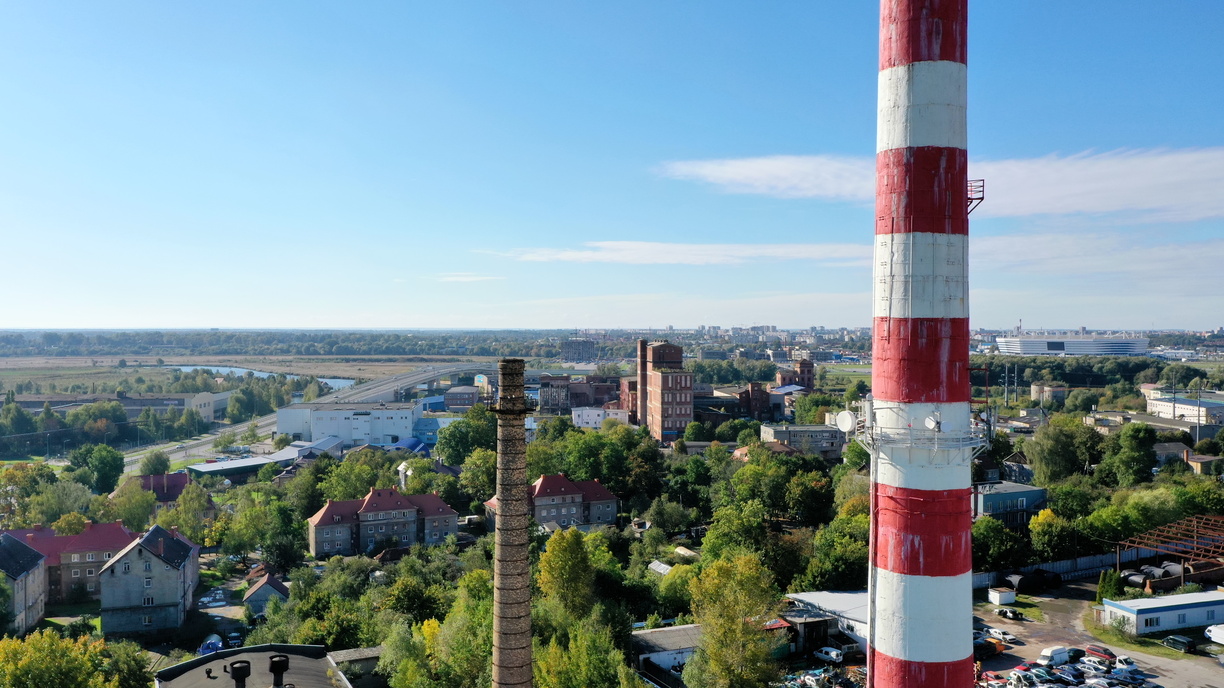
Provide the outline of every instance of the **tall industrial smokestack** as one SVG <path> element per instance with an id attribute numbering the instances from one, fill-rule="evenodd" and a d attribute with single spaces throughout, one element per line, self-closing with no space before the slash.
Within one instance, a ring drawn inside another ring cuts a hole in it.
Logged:
<path id="1" fill-rule="evenodd" d="M 529 512 L 525 449 L 526 444 L 525 419 L 528 412 L 524 388 L 524 361 L 520 359 L 504 359 L 499 362 L 500 389 L 498 402 L 494 410 L 498 417 L 496 494 L 498 502 L 495 531 L 493 660 L 493 688 L 528 688 L 532 686 L 531 587 L 529 556 Z"/>
<path id="2" fill-rule="evenodd" d="M 639 339 L 637 343 L 637 402 L 636 406 L 637 424 L 641 426 L 646 426 L 648 417 L 647 392 L 648 342 L 644 339 Z"/>
<path id="3" fill-rule="evenodd" d="M 874 285 L 872 401 L 867 440 L 872 446 L 870 617 L 868 675 L 873 688 L 968 686 L 973 681 L 971 582 L 970 462 L 976 441 L 970 427 L 968 362 L 969 342 L 967 277 L 966 72 L 967 0 L 881 0 Z"/>

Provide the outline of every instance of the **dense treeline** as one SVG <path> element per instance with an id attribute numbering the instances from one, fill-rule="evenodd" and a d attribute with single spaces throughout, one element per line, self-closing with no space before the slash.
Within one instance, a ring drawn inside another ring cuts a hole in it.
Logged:
<path id="1" fill-rule="evenodd" d="M 1026 385 L 1035 382 L 1054 382 L 1076 387 L 1096 387 L 1101 388 L 1120 383 L 1135 385 L 1149 383 L 1177 384 L 1181 388 L 1189 386 L 1197 379 L 1204 388 L 1218 389 L 1224 387 L 1224 372 L 1218 371 L 1209 373 L 1204 369 L 1181 363 L 1173 363 L 1159 359 L 1143 357 L 1030 357 L 987 355 L 973 355 L 971 359 L 973 385 L 985 386 L 987 373 L 979 369 L 987 369 L 991 386 L 1002 385 L 1005 366 L 1020 369 L 1019 384 Z"/>
<path id="2" fill-rule="evenodd" d="M 103 356 L 232 355 L 302 355 L 361 356 L 450 355 L 508 356 L 531 358 L 550 358 L 560 355 L 559 343 L 568 333 L 545 331 L 513 331 L 413 333 L 271 331 L 267 332 L 195 331 L 134 331 L 130 332 L 78 332 L 0 333 L 0 356 Z"/>
<path id="3" fill-rule="evenodd" d="M 684 369 L 694 373 L 694 382 L 720 385 L 743 384 L 749 382 L 773 382 L 778 366 L 769 360 L 738 359 L 732 360 L 685 360 Z"/>

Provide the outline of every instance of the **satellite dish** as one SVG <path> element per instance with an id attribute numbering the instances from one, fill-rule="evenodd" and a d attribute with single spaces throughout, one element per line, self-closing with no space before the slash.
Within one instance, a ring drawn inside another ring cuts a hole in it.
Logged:
<path id="1" fill-rule="evenodd" d="M 855 414 L 850 411 L 840 411 L 836 417 L 836 426 L 843 432 L 850 432 L 855 428 L 857 420 Z"/>
<path id="2" fill-rule="evenodd" d="M 933 417 L 927 417 L 924 422 L 927 429 L 932 430 L 938 432 L 941 424 L 940 421 Z"/>

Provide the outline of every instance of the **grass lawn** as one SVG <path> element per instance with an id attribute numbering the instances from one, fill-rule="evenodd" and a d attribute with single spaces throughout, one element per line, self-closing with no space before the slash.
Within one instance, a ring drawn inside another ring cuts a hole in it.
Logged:
<path id="1" fill-rule="evenodd" d="M 76 617 L 85 614 L 91 614 L 96 615 L 100 614 L 100 600 L 91 600 L 91 601 L 74 604 L 47 605 L 45 609 L 45 617 Z"/>
<path id="2" fill-rule="evenodd" d="M 1137 637 L 1122 633 L 1111 627 L 1099 625 L 1095 622 L 1093 610 L 1089 607 L 1085 612 L 1082 620 L 1087 631 L 1119 654 L 1127 654 L 1127 650 L 1141 652 L 1170 659 L 1182 659 L 1192 656 L 1164 646 L 1160 642 L 1160 638 Z M 1197 634 L 1189 631 L 1193 629 L 1181 629 L 1167 634 L 1181 634 L 1202 640 L 1201 628 Z"/>
<path id="3" fill-rule="evenodd" d="M 987 602 L 987 589 L 974 590 L 974 605 L 978 614 L 987 619 L 996 617 L 995 610 L 1004 607 L 1014 608 L 1022 612 L 1028 620 L 1045 623 L 1045 617 L 1037 601 L 1029 595 L 1017 595 L 1015 603 L 1000 606 Z"/>
<path id="4" fill-rule="evenodd" d="M 199 585 L 203 587 L 214 587 L 222 585 L 226 579 L 218 572 L 214 569 L 202 569 L 200 573 Z"/>

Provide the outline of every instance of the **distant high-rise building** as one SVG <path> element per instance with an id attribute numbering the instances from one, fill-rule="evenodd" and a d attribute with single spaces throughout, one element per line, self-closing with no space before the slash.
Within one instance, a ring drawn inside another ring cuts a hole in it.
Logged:
<path id="1" fill-rule="evenodd" d="M 597 358 L 597 354 L 595 342 L 589 339 L 571 339 L 561 343 L 561 357 L 564 362 L 586 362 L 593 361 Z"/>
<path id="2" fill-rule="evenodd" d="M 639 340 L 639 381 L 645 378 L 645 384 L 639 383 L 639 409 L 645 406 L 645 414 L 639 412 L 639 424 L 644 417 L 649 432 L 657 441 L 669 442 L 682 437 L 686 426 L 693 420 L 692 399 L 693 374 L 683 370 L 683 350 L 680 346 L 664 342 L 657 342 L 646 345 L 644 340 Z"/>

